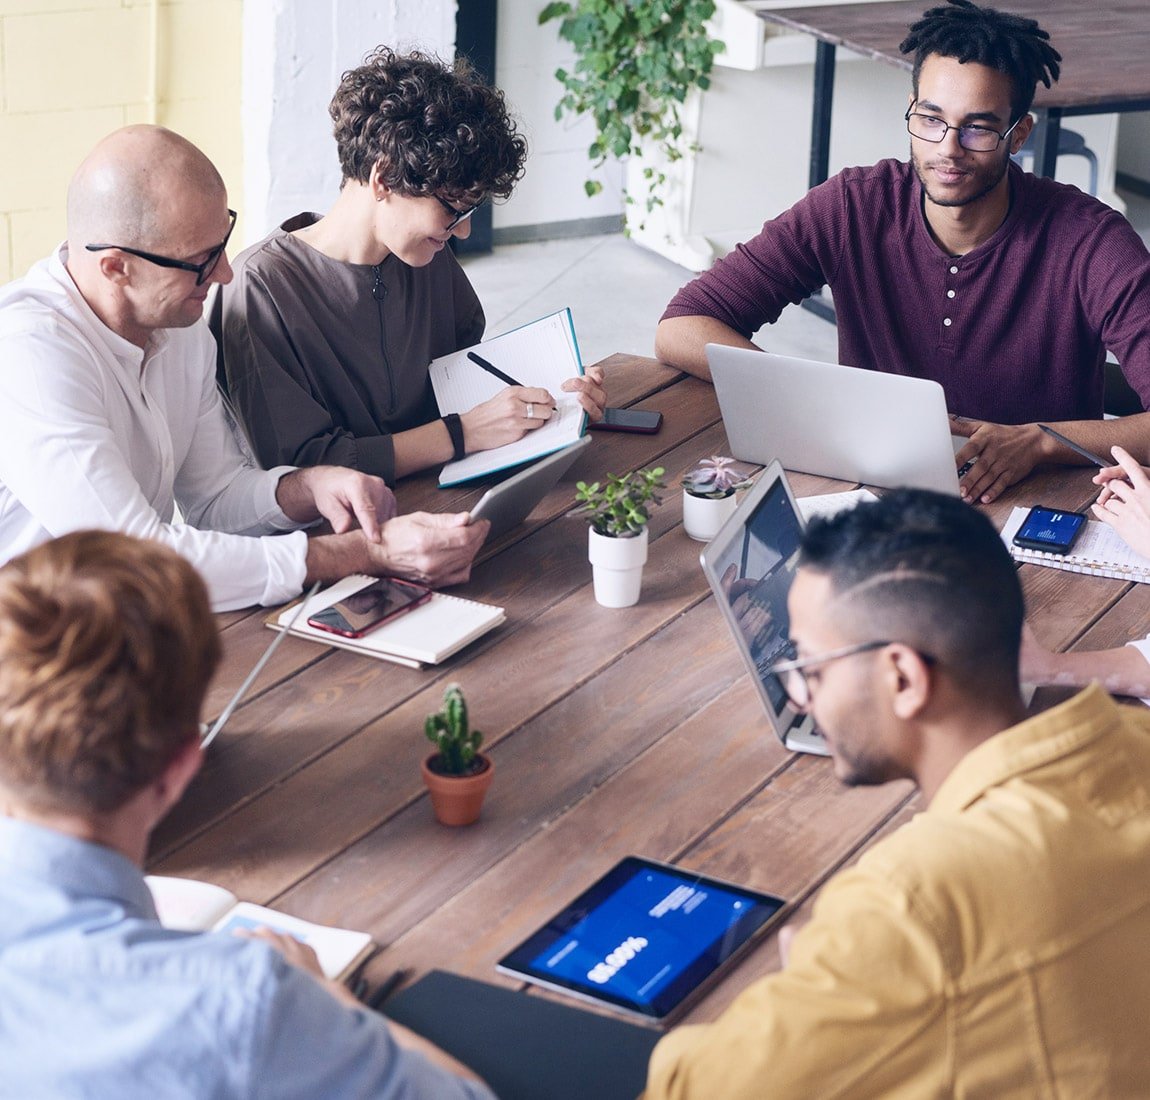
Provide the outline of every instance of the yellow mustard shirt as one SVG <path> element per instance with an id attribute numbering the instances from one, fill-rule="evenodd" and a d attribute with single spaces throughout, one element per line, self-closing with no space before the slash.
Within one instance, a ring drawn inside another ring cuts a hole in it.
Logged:
<path id="1" fill-rule="evenodd" d="M 748 988 L 715 1023 L 675 1029 L 657 1045 L 651 1060 L 646 1099 L 737 1100 L 741 1098 L 936 1098 L 1148 1098 L 1150 1086 L 1150 711 L 1118 706 L 1095 685 L 1063 704 L 1003 732 L 968 753 L 939 789 L 930 807 L 828 883 L 815 905 L 812 921 L 795 937 L 788 967 Z"/>

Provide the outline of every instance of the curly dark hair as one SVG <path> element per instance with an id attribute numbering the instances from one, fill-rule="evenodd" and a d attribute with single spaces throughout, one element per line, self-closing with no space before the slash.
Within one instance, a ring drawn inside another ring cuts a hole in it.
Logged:
<path id="1" fill-rule="evenodd" d="M 1061 56 L 1049 43 L 1049 35 L 1034 19 L 978 6 L 969 0 L 948 0 L 948 6 L 929 9 L 911 28 L 899 48 L 903 54 L 914 53 L 913 88 L 917 97 L 921 67 L 927 56 L 936 55 L 952 58 L 962 63 L 974 62 L 997 70 L 1010 77 L 1012 121 L 1016 121 L 1030 109 L 1039 79 L 1048 88 L 1059 79 Z"/>
<path id="2" fill-rule="evenodd" d="M 368 183 L 377 162 L 382 183 L 403 195 L 441 197 L 460 204 L 474 204 L 487 197 L 508 198 L 523 173 L 528 145 L 508 113 L 502 92 L 483 82 L 467 61 L 459 58 L 452 65 L 418 52 L 400 54 L 383 45 L 368 56 L 362 66 L 345 72 L 329 107 L 344 181 Z"/>

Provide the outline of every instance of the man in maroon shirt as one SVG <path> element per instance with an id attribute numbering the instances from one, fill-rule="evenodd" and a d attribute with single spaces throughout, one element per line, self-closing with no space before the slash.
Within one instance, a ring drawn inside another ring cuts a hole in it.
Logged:
<path id="1" fill-rule="evenodd" d="M 1028 113 L 1038 79 L 1048 86 L 1059 76 L 1059 56 L 1035 21 L 953 0 L 915 22 L 900 49 L 916 56 L 906 123 L 911 136 L 911 163 L 886 160 L 870 168 L 848 168 L 819 187 L 675 296 L 659 324 L 655 349 L 662 361 L 707 378 L 705 343 L 752 347 L 750 335 L 823 284 L 835 295 L 841 363 L 937 380 L 944 386 L 955 433 L 970 437 L 955 461 L 974 462 L 960 484 L 964 498 L 988 502 L 1043 462 L 1078 464 L 1083 460 L 1037 429 L 1036 422 L 1049 423 L 1093 452 L 1119 445 L 1150 462 L 1150 413 L 1101 421 L 1105 354 L 1113 351 L 1145 408 L 1150 405 L 1150 253 L 1122 215 L 1076 189 L 1021 172 L 1010 160 L 1034 125 Z"/>

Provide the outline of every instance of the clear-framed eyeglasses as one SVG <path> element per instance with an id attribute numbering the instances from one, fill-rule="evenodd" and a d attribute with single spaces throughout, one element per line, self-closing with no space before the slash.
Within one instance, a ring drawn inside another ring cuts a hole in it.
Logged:
<path id="1" fill-rule="evenodd" d="M 937 116 L 913 111 L 913 103 L 904 116 L 908 132 L 913 136 L 935 144 L 942 142 L 950 130 L 956 130 L 960 147 L 969 151 L 990 152 L 996 150 L 1003 141 L 1007 139 L 1021 121 L 1021 117 L 1004 132 L 976 124 L 950 125 Z"/>
<path id="2" fill-rule="evenodd" d="M 889 640 L 874 640 L 853 645 L 825 653 L 803 658 L 795 658 L 796 650 L 793 641 L 788 644 L 788 655 L 786 659 L 772 663 L 765 671 L 776 678 L 789 701 L 799 710 L 805 710 L 811 703 L 811 689 L 806 674 L 807 670 L 849 657 L 876 650 L 891 644 Z"/>

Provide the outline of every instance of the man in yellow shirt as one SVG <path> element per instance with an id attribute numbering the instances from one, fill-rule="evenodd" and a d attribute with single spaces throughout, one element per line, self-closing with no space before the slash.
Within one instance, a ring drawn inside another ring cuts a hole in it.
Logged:
<path id="1" fill-rule="evenodd" d="M 793 702 L 809 710 L 828 739 L 838 779 L 851 786 L 909 778 L 917 784 L 925 810 L 828 884 L 779 972 L 749 987 L 715 1023 L 678 1029 L 658 1043 L 651 1060 L 646 1098 L 755 1098 L 1104 1097 L 1110 1100 L 1150 1096 L 1150 845 L 1150 715 L 1116 705 L 1097 685 L 1035 718 L 1025 719 L 1017 675 L 1023 603 L 1014 565 L 990 522 L 956 499 L 906 489 L 809 527 L 789 601 L 795 658 L 774 667 Z"/>

